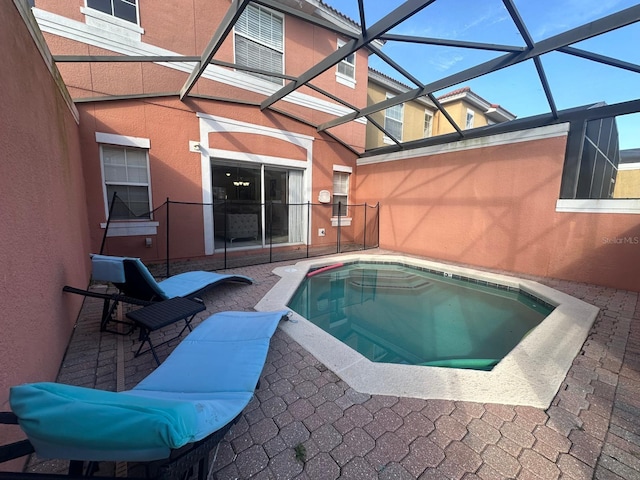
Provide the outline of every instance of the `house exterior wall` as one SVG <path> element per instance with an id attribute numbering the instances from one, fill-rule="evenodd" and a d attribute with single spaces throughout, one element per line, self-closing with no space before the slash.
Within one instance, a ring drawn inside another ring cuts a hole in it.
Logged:
<path id="1" fill-rule="evenodd" d="M 640 228 L 637 215 L 629 214 L 564 213 L 556 211 L 566 145 L 566 134 L 525 141 L 492 142 L 492 136 L 481 140 L 458 142 L 459 150 L 442 149 L 439 154 L 417 151 L 405 154 L 406 158 L 393 161 L 382 161 L 394 156 L 362 158 L 359 162 L 356 188 L 361 202 L 381 201 L 380 247 L 457 263 L 521 273 L 603 285 L 637 291 L 640 277 L 636 267 L 640 259 Z"/>
<path id="2" fill-rule="evenodd" d="M 64 87 L 50 72 L 17 6 L 11 2 L 0 2 L 0 17 L 3 25 L 0 29 L 0 83 L 4 89 L 1 102 L 4 121 L 0 133 L 2 160 L 0 164 L 0 262 L 2 269 L 0 280 L 0 322 L 2 333 L 0 337 L 0 411 L 9 411 L 9 388 L 20 383 L 55 379 L 82 302 L 82 297 L 63 293 L 62 288 L 66 284 L 84 288 L 89 280 L 88 233 L 78 129 L 73 113 L 63 96 Z M 23 438 L 19 429 L 3 428 L 2 444 Z M 0 466 L 13 471 L 19 466 L 17 461 Z"/>
<path id="3" fill-rule="evenodd" d="M 177 0 L 158 9 L 155 2 L 142 0 L 139 4 L 141 34 L 131 34 L 112 28 L 108 34 L 98 26 L 93 25 L 82 0 L 71 2 L 59 2 L 48 0 L 36 0 L 34 13 L 54 54 L 77 55 L 200 55 L 207 45 L 230 5 L 228 0 Z M 172 62 L 166 66 L 149 63 L 60 63 L 60 70 L 74 98 L 164 92 L 179 92 L 195 64 Z M 296 76 L 304 72 L 337 48 L 338 35 L 294 17 L 286 16 L 284 20 L 284 74 Z M 282 86 L 232 69 L 210 66 L 191 91 L 195 95 L 206 95 L 221 98 L 241 98 L 246 101 L 259 103 Z M 308 88 L 303 88 L 274 105 L 277 109 L 316 125 L 349 113 L 349 109 Z M 315 85 L 361 108 L 366 106 L 366 92 L 368 65 L 367 52 L 356 52 L 355 89 L 336 82 L 336 67 L 332 67 L 314 80 Z M 365 122 L 352 122 L 332 129 L 330 132 L 358 150 L 363 150 L 365 143 Z M 221 45 L 214 58 L 226 62 L 234 62 L 234 37 L 232 32 Z"/>
<path id="4" fill-rule="evenodd" d="M 205 100 L 180 101 L 176 98 L 159 98 L 155 99 L 79 103 L 82 151 L 85 167 L 92 251 L 98 251 L 103 237 L 106 211 L 100 162 L 100 146 L 96 139 L 96 133 L 118 135 L 149 139 L 149 163 L 153 205 L 156 209 L 168 199 L 177 202 L 211 203 L 203 195 L 210 186 L 210 179 L 203 180 L 203 162 L 209 162 L 209 156 L 225 160 L 225 155 L 214 152 L 228 152 L 226 156 L 276 157 L 304 164 L 311 181 L 308 200 L 315 204 L 320 190 L 333 190 L 333 164 L 355 169 L 356 155 L 325 135 L 317 133 L 314 128 L 278 114 L 263 115 L 258 107 Z M 205 255 L 205 229 L 202 206 L 172 206 L 170 247 L 172 258 L 191 258 Z M 166 225 L 165 210 L 161 209 L 154 218 L 160 225 L 156 234 L 135 235 L 108 239 L 106 253 L 139 256 L 148 261 L 164 259 L 166 254 Z M 201 134 L 201 118 L 209 115 L 230 122 L 241 122 L 245 131 Z M 309 137 L 312 144 L 311 158 L 301 146 L 260 133 L 261 129 L 267 131 L 271 129 Z M 327 228 L 327 237 L 331 238 L 333 230 L 330 219 L 312 218 L 312 233 L 320 226 Z M 198 141 L 211 147 L 204 157 L 189 150 L 189 141 Z M 315 245 L 329 239 L 312 236 L 311 241 Z M 152 238 L 152 247 L 146 247 L 145 238 Z M 355 202 L 357 198 L 353 192 L 349 202 Z"/>
<path id="5" fill-rule="evenodd" d="M 455 132 L 454 128 L 440 111 L 434 108 L 430 108 L 419 102 L 411 101 L 404 104 L 403 115 L 403 142 L 417 140 L 424 138 L 425 110 L 430 111 L 433 116 L 431 137 Z M 466 125 L 466 115 L 468 109 L 474 111 L 474 121 L 473 128 L 486 126 L 488 122 L 485 113 L 462 99 L 443 101 L 443 107 L 456 123 L 460 129 L 464 130 Z M 384 101 L 387 93 L 397 94 L 398 93 L 370 79 L 368 86 L 367 104 L 372 105 Z M 366 150 L 384 146 L 390 142 L 384 142 L 384 134 L 369 121 L 366 128 Z M 385 111 L 383 110 L 372 114 L 373 119 L 384 126 Z"/>
<path id="6" fill-rule="evenodd" d="M 636 169 L 624 169 L 626 170 L 619 169 L 617 173 L 615 188 L 613 194 L 613 198 L 637 198 L 640 194 L 640 168 Z"/>
<path id="7" fill-rule="evenodd" d="M 435 111 L 429 109 L 423 104 L 414 101 L 404 103 L 403 112 L 403 129 L 402 142 L 407 141 L 418 140 L 424 138 L 424 126 L 425 110 L 429 110 L 435 116 L 437 115 Z M 383 133 L 379 129 L 369 122 L 366 129 L 366 148 L 371 149 L 385 145 Z M 367 100 L 369 105 L 385 101 L 387 92 L 395 94 L 395 93 L 374 82 L 369 82 Z M 382 110 L 371 115 L 380 125 L 384 126 L 385 112 L 386 111 Z M 431 135 L 437 134 L 435 128 L 435 121 Z"/>

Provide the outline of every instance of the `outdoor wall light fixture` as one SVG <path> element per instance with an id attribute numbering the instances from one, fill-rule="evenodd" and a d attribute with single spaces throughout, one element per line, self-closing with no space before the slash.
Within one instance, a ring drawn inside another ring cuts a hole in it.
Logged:
<path id="1" fill-rule="evenodd" d="M 239 187 L 239 186 L 248 187 L 250 184 L 250 182 L 246 181 L 234 181 L 233 184 L 234 186 Z"/>

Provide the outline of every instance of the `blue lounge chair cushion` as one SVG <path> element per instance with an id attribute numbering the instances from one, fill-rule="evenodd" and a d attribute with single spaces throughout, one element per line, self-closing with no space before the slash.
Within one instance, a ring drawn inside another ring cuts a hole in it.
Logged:
<path id="1" fill-rule="evenodd" d="M 126 280 L 123 262 L 124 257 L 116 257 L 94 254 L 96 255 L 92 255 L 92 275 L 94 280 L 103 281 L 107 281 L 117 283 L 122 283 Z"/>
<path id="2" fill-rule="evenodd" d="M 117 393 L 51 383 L 28 384 L 12 388 L 10 398 L 12 409 L 40 457 L 79 460 L 143 461 L 168 458 L 170 450 L 204 438 L 228 424 L 244 409 L 251 399 L 265 362 L 270 339 L 287 310 L 272 312 L 224 312 L 215 314 L 204 321 L 180 343 L 163 363 L 131 390 Z"/>
<path id="3" fill-rule="evenodd" d="M 179 400 L 155 398 L 153 403 L 137 396 L 54 383 L 43 382 L 12 387 L 10 395 L 12 409 L 19 419 L 20 425 L 38 452 L 44 445 L 44 453 L 47 457 L 48 445 L 52 444 L 60 450 L 83 448 L 94 450 L 103 450 L 105 456 L 109 457 L 112 451 L 120 452 L 130 446 L 143 451 L 154 451 L 158 449 L 177 448 L 192 441 L 198 424 L 196 407 L 194 403 Z"/>
<path id="4" fill-rule="evenodd" d="M 199 291 L 206 287 L 228 280 L 243 280 L 250 284 L 254 281 L 249 277 L 240 275 L 222 274 L 206 271 L 192 271 L 175 275 L 170 277 L 165 280 L 158 282 L 158 288 L 165 294 L 166 298 L 183 297 L 189 296 L 195 292 Z"/>
<path id="5" fill-rule="evenodd" d="M 177 274 L 162 281 L 157 282 L 144 263 L 138 258 L 102 255 L 94 254 L 92 258 L 92 275 L 94 280 L 107 281 L 117 284 L 127 284 L 124 262 L 127 261 L 134 265 L 156 300 L 165 300 L 177 297 L 189 297 L 205 289 L 226 281 L 238 281 L 246 283 L 253 283 L 253 279 L 244 275 L 222 274 L 206 271 L 194 271 Z"/>

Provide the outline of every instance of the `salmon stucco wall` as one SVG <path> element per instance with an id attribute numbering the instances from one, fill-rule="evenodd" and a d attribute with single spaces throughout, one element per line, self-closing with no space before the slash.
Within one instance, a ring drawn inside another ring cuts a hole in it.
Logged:
<path id="1" fill-rule="evenodd" d="M 566 135 L 547 138 L 491 146 L 491 140 L 481 140 L 460 150 L 389 161 L 374 157 L 362 158 L 357 169 L 357 189 L 360 202 L 381 203 L 380 232 L 380 246 L 384 248 L 459 263 L 507 271 L 585 282 L 636 291 L 640 288 L 640 275 L 636 267 L 640 261 L 640 216 L 631 214 L 556 213 L 566 144 Z"/>
<path id="2" fill-rule="evenodd" d="M 164 260 L 166 253 L 166 208 L 162 207 L 168 197 L 173 202 L 190 202 L 194 205 L 170 205 L 170 257 L 174 259 L 196 258 L 205 255 L 203 209 L 199 204 L 203 201 L 203 186 L 202 159 L 200 154 L 189 150 L 189 141 L 202 141 L 198 113 L 237 121 L 252 125 L 304 135 L 313 138 L 310 172 L 312 181 L 309 201 L 316 204 L 320 190 L 333 190 L 333 165 L 350 168 L 355 171 L 356 155 L 329 136 L 317 132 L 313 127 L 273 112 L 261 112 L 259 107 L 225 102 L 191 99 L 182 103 L 177 96 L 134 100 L 80 103 L 79 107 L 81 122 L 81 138 L 92 251 L 99 251 L 107 218 L 100 161 L 100 146 L 96 139 L 96 132 L 144 139 L 149 141 L 149 168 L 153 206 L 156 210 L 153 220 L 159 223 L 156 234 L 107 238 L 104 254 L 138 256 L 149 262 Z M 259 134 L 259 127 L 253 133 L 243 132 L 208 133 L 208 142 L 218 150 L 285 158 L 290 160 L 307 161 L 307 151 L 300 146 Z M 316 233 L 318 228 L 327 228 L 326 238 L 312 235 L 311 241 L 314 245 L 335 239 L 336 228 L 331 225 L 330 208 L 317 207 L 318 214 L 312 217 L 312 232 Z M 350 203 L 357 202 L 357 192 L 350 193 Z M 151 238 L 151 247 L 146 247 L 145 238 Z M 346 236 L 349 228 L 343 226 Z"/>
<path id="3" fill-rule="evenodd" d="M 0 131 L 0 199 L 0 264 L 2 268 L 0 279 L 0 321 L 2 333 L 0 339 L 0 411 L 9 411 L 9 387 L 26 382 L 55 380 L 76 319 L 82 303 L 82 297 L 63 293 L 62 289 L 65 284 L 85 288 L 89 280 L 88 233 L 78 129 L 72 110 L 63 97 L 60 86 L 47 67 L 25 22 L 14 2 L 0 2 L 0 16 L 3 26 L 0 30 L 0 83 L 3 87 L 2 104 L 3 119 Z M 23 437 L 17 427 L 12 431 L 3 428 L 0 444 Z M 13 468 L 15 461 L 0 468 Z"/>

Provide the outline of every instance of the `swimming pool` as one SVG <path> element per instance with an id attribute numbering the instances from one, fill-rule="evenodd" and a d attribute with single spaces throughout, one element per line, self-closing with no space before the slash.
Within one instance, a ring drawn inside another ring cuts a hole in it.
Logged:
<path id="1" fill-rule="evenodd" d="M 298 262 L 294 265 L 278 267 L 273 272 L 282 278 L 255 307 L 258 312 L 286 308 L 293 295 L 310 270 L 340 262 L 347 263 L 361 261 L 400 264 L 430 270 L 443 276 L 460 277 L 472 282 L 498 285 L 527 293 L 555 307 L 552 312 L 505 356 L 491 371 L 485 371 L 373 362 L 295 312 L 291 316 L 293 321 L 281 323 L 280 328 L 293 339 L 339 376 L 355 390 L 363 393 L 433 399 L 444 399 L 488 403 L 523 405 L 545 408 L 550 405 L 575 357 L 579 353 L 599 310 L 587 303 L 539 283 L 514 277 L 390 253 L 340 255 Z"/>
<path id="2" fill-rule="evenodd" d="M 497 285 L 489 286 L 398 263 L 359 262 L 345 264 L 341 263 L 309 272 L 287 304 L 291 309 L 374 362 L 490 370 L 553 310 L 553 306 L 524 292 Z"/>

